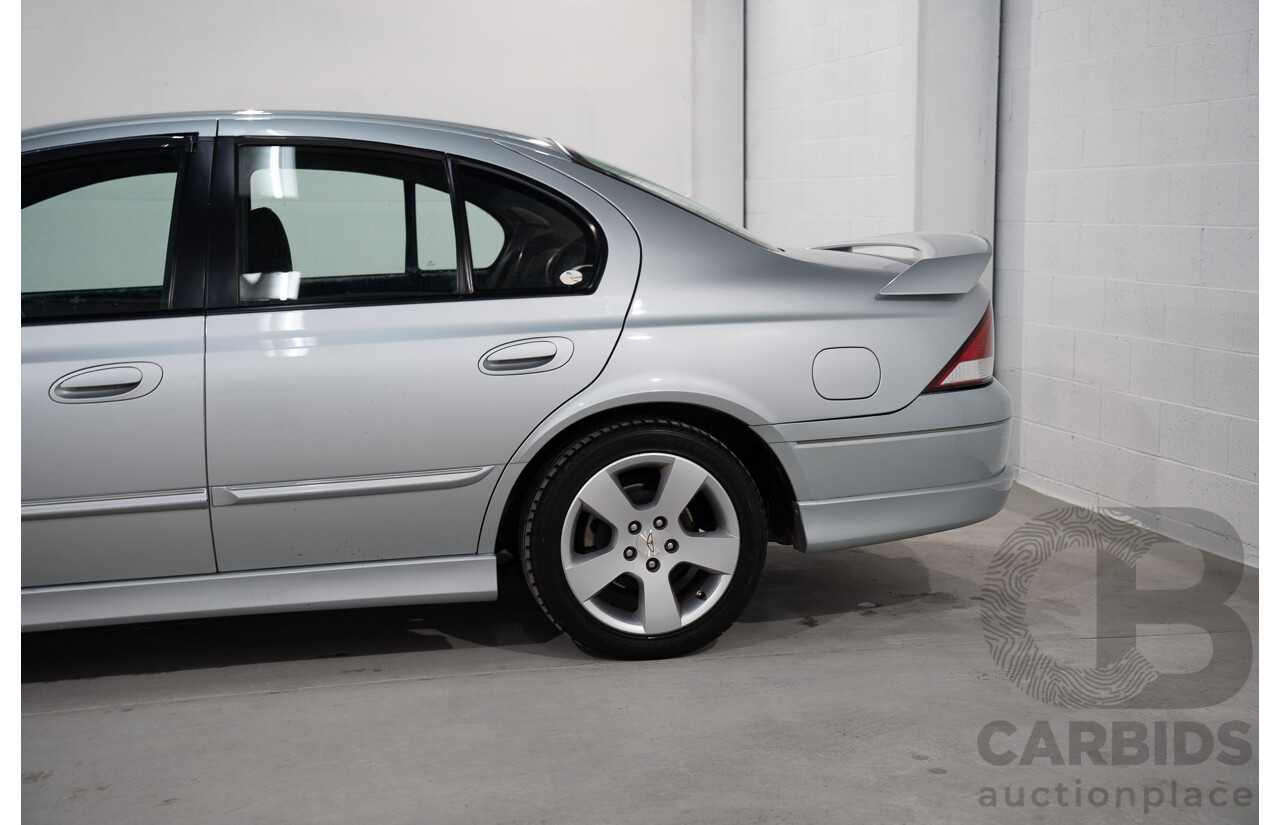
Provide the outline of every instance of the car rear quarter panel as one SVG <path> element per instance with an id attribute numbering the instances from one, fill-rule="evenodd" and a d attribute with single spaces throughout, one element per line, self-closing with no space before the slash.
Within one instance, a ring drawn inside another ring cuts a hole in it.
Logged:
<path id="1" fill-rule="evenodd" d="M 548 158 L 548 163 L 596 188 L 628 217 L 641 239 L 642 269 L 634 300 L 616 350 L 600 379 L 587 392 L 593 396 L 664 401 L 703 399 L 750 424 L 771 424 L 887 414 L 910 404 L 972 332 L 991 300 L 982 286 L 962 295 L 890 297 L 877 294 L 905 265 L 882 257 L 813 250 L 783 253 L 762 247 L 664 201 L 586 168 Z M 881 371 L 880 385 L 869 398 L 844 400 L 824 399 L 813 386 L 813 362 L 822 349 L 861 346 L 874 352 Z"/>

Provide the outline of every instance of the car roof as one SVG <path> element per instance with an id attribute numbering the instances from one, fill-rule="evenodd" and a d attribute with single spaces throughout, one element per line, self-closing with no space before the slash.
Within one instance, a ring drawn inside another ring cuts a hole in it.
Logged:
<path id="1" fill-rule="evenodd" d="M 48 145 L 72 143 L 118 137 L 140 136 L 160 133 L 189 131 L 194 129 L 213 135 L 219 123 L 227 121 L 256 122 L 307 120 L 339 124 L 404 127 L 479 139 L 526 145 L 531 149 L 543 152 L 550 150 L 569 155 L 563 146 L 551 138 L 539 138 L 499 129 L 450 122 L 389 115 L 299 111 L 266 111 L 248 109 L 236 111 L 216 111 L 160 114 L 96 119 L 48 125 L 22 131 L 24 150 L 30 144 Z"/>

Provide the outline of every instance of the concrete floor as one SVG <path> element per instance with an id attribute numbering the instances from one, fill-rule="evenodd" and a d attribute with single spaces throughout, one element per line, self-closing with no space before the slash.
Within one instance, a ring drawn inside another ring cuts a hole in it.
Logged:
<path id="1" fill-rule="evenodd" d="M 1166 697 L 1169 710 L 1061 710 L 1022 693 L 992 660 L 979 618 L 988 563 L 1006 537 L 1024 522 L 1061 504 L 1018 487 L 1004 513 L 982 524 L 945 534 L 810 557 L 773 547 L 761 587 L 742 619 L 711 648 L 673 662 L 623 663 L 591 659 L 553 631 L 516 580 L 505 580 L 497 603 L 233 618 L 32 634 L 23 643 L 22 809 L 24 823 L 51 823 L 592 823 L 1195 822 L 1257 821 L 1258 669 L 1224 701 L 1204 707 L 1222 685 L 1209 678 Z M 1216 744 L 1210 759 L 1178 766 L 1151 755 L 1132 766 L 1052 764 L 1050 756 L 994 767 L 979 756 L 979 732 L 992 721 L 1010 722 L 1018 733 L 993 737 L 994 750 L 1022 752 L 1036 721 L 1045 722 L 1068 758 L 1068 723 L 1141 723 L 1155 742 L 1157 722 L 1248 724 L 1243 765 L 1224 764 L 1243 749 Z M 1042 566 L 1031 585 L 1027 619 L 1042 649 L 1060 661 L 1092 666 L 1096 623 L 1093 556 L 1071 551 Z M 1248 567 L 1229 605 L 1249 631 L 1222 621 L 1211 636 L 1187 625 L 1142 625 L 1139 649 L 1162 672 L 1201 670 L 1214 647 L 1249 637 L 1220 672 L 1257 659 L 1257 571 Z M 1141 587 L 1189 588 L 1200 576 L 1199 556 L 1185 549 L 1152 556 L 1139 566 Z M 1195 603 L 1172 601 L 1170 620 L 1190 615 Z M 1244 787 L 1256 797 L 1246 806 L 1230 799 Z M 1108 794 L 1101 808 L 1088 802 L 1095 787 Z M 996 807 L 983 806 L 984 787 L 994 790 Z M 1201 792 L 1200 805 L 1188 807 L 1190 787 Z"/>

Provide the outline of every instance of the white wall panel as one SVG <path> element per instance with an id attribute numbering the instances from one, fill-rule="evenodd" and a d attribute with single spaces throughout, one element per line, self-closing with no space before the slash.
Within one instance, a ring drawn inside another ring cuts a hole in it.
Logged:
<path id="1" fill-rule="evenodd" d="M 751 0 L 747 4 L 747 49 L 748 221 L 752 230 L 785 246 L 840 242 L 869 235 L 918 229 L 971 232 L 990 238 L 993 231 L 997 86 L 998 5 L 987 0 Z"/>
<path id="2" fill-rule="evenodd" d="M 747 222 L 752 231 L 783 246 L 830 243 L 914 228 L 916 153 L 916 0 L 747 0 Z"/>
<path id="3" fill-rule="evenodd" d="M 385 0 L 221 0 L 215 3 L 176 3 L 163 0 L 29 0 L 22 5 L 23 128 L 71 120 L 168 111 L 259 109 L 354 111 L 457 121 L 553 137 L 683 192 L 693 192 L 695 50 L 706 73 L 728 62 L 740 100 L 741 27 L 705 29 L 694 47 L 694 9 L 716 15 L 726 0 Z M 723 98 L 699 128 L 732 152 L 741 153 L 741 107 Z M 732 212 L 736 203 L 723 194 L 741 191 L 741 165 L 700 186 L 713 194 L 709 205 Z"/>

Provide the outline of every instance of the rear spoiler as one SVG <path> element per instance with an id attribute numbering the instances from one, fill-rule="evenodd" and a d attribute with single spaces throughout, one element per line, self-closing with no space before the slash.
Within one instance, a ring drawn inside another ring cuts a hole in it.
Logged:
<path id="1" fill-rule="evenodd" d="M 876 254 L 871 248 L 893 248 L 914 250 L 914 261 L 908 261 L 907 267 L 880 290 L 879 295 L 899 296 L 962 294 L 969 292 L 978 282 L 991 259 L 991 245 L 986 239 L 972 234 L 957 233 L 920 232 L 877 236 L 849 243 L 815 247 L 824 250 Z M 879 254 L 898 259 L 906 258 L 887 250 Z"/>

